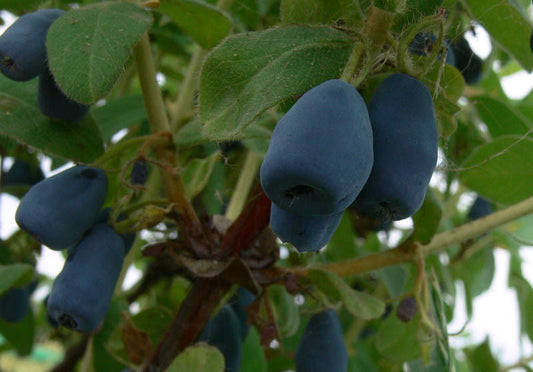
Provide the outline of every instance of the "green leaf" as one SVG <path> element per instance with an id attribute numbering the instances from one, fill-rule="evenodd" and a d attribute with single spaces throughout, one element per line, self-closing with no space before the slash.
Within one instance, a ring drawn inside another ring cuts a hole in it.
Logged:
<path id="1" fill-rule="evenodd" d="M 267 363 L 266 358 L 260 343 L 260 335 L 255 327 L 250 327 L 250 330 L 243 344 L 242 349 L 242 353 L 243 357 L 241 363 L 241 372 L 267 372 Z"/>
<path id="2" fill-rule="evenodd" d="M 402 295 L 405 291 L 405 287 L 407 283 L 409 275 L 405 267 L 398 265 L 394 265 L 392 266 L 384 267 L 376 271 L 378 276 L 382 280 L 386 287 L 391 297 L 394 298 Z"/>
<path id="3" fill-rule="evenodd" d="M 217 45 L 221 40 L 229 34 L 233 26 L 230 18 L 223 12 L 214 6 L 199 0 L 169 0 L 161 2 L 159 10 L 167 15 L 171 18 L 194 39 L 197 43 L 205 49 L 210 49 Z"/>
<path id="4" fill-rule="evenodd" d="M 420 323 L 420 316 L 418 315 L 409 322 L 402 322 L 396 315 L 391 315 L 382 323 L 377 335 L 376 346 L 382 356 L 396 362 L 401 362 L 414 360 L 421 357 L 421 347 L 418 338 Z"/>
<path id="5" fill-rule="evenodd" d="M 168 308 L 160 306 L 156 306 L 145 309 L 132 317 L 134 325 L 149 336 L 153 345 L 156 345 L 172 321 L 173 317 L 172 312 L 168 310 Z"/>
<path id="6" fill-rule="evenodd" d="M 280 28 L 231 36 L 208 55 L 201 71 L 199 109 L 200 120 L 204 125 L 204 132 L 209 138 L 217 140 L 228 140 L 236 138 L 255 118 L 267 109 L 285 100 L 302 94 L 326 80 L 339 77 L 351 50 L 351 39 L 342 32 L 327 27 L 309 27 L 301 26 Z"/>
<path id="7" fill-rule="evenodd" d="M 348 213 L 344 213 L 340 223 L 327 245 L 324 255 L 328 260 L 330 262 L 342 261 L 349 258 L 353 258 L 356 254 L 357 250 L 355 240 L 356 235 L 350 218 Z"/>
<path id="8" fill-rule="evenodd" d="M 508 1 L 494 0 L 466 0 L 465 3 L 470 9 L 471 13 L 475 18 L 488 32 L 494 41 L 498 43 L 500 47 L 510 54 L 521 64 L 523 68 L 529 71 L 533 70 L 533 57 L 529 45 L 529 38 L 531 34 L 531 26 L 529 20 Z"/>
<path id="9" fill-rule="evenodd" d="M 528 336 L 529 340 L 533 340 L 533 318 L 529 316 L 529 312 L 533 303 L 533 289 L 527 280 L 522 277 L 514 279 L 516 283 L 514 284 L 518 301 L 520 313 L 520 325 L 521 333 L 524 334 L 524 333 Z"/>
<path id="10" fill-rule="evenodd" d="M 429 368 L 425 369 L 429 372 L 438 372 L 443 371 L 450 372 L 454 372 L 453 364 L 452 351 L 450 347 L 448 338 L 446 310 L 444 305 L 444 301 L 439 282 L 440 282 L 441 278 L 437 276 L 436 272 L 432 271 L 430 275 L 431 294 L 436 323 L 439 332 L 437 332 L 437 341 L 430 355 L 432 364 Z"/>
<path id="11" fill-rule="evenodd" d="M 151 25 L 152 19 L 151 15 L 141 7 L 131 3 L 101 2 L 81 8 L 70 10 L 55 21 L 50 28 L 47 35 L 47 49 L 50 68 L 59 86 L 68 96 L 81 103 L 91 104 L 108 94 L 123 71 L 134 46 Z"/>
<path id="12" fill-rule="evenodd" d="M 172 320 L 172 313 L 168 308 L 161 306 L 155 306 L 144 309 L 137 314 L 133 315 L 131 319 L 135 327 L 149 336 L 152 345 L 157 345 Z M 113 331 L 110 336 L 106 337 L 105 346 L 108 352 L 116 359 L 125 364 L 131 363 L 130 359 L 122 338 L 121 327 L 119 326 L 115 326 Z M 120 316 L 115 319 L 116 325 L 120 322 Z"/>
<path id="13" fill-rule="evenodd" d="M 468 360 L 468 362 L 472 371 L 495 372 L 499 372 L 499 363 L 492 354 L 488 337 L 484 341 L 481 345 L 475 347 L 469 348 L 464 350 Z"/>
<path id="14" fill-rule="evenodd" d="M 225 363 L 222 353 L 216 348 L 203 343 L 201 343 L 194 346 L 191 346 L 185 349 L 173 362 L 166 371 L 169 372 L 223 372 Z"/>
<path id="15" fill-rule="evenodd" d="M 529 120 L 519 112 L 504 102 L 487 96 L 479 96 L 472 99 L 472 104 L 476 109 L 481 119 L 487 126 L 492 137 L 498 137 L 504 135 L 521 135 L 525 133 L 533 126 Z"/>
<path id="16" fill-rule="evenodd" d="M 34 276 L 34 268 L 29 264 L 15 263 L 17 264 L 5 265 L 0 265 L 0 294 L 12 287 L 17 287 L 21 286 L 30 282 Z"/>
<path id="17" fill-rule="evenodd" d="M 342 20 L 344 25 L 351 27 L 361 25 L 364 19 L 364 14 L 358 1 L 348 0 L 281 0 L 280 13 L 282 22 L 286 24 L 333 24 L 338 21 Z"/>
<path id="18" fill-rule="evenodd" d="M 90 163 L 103 153 L 104 149 L 103 144 L 99 130 L 90 114 L 81 121 L 75 123 L 71 122 L 51 120 L 42 114 L 38 107 L 36 98 L 37 90 L 37 79 L 27 82 L 14 82 L 0 74 L 0 135 L 5 135 L 19 142 L 30 146 L 47 154 L 81 162 Z"/>
<path id="19" fill-rule="evenodd" d="M 514 237 L 519 240 L 520 243 L 528 245 L 533 245 L 533 215 L 527 215 L 512 222 L 506 225 L 505 229 Z"/>
<path id="20" fill-rule="evenodd" d="M 186 196 L 190 199 L 199 194 L 204 189 L 208 182 L 216 161 L 220 158 L 220 153 L 215 153 L 204 159 L 194 159 L 189 162 L 181 174 L 185 187 Z"/>
<path id="21" fill-rule="evenodd" d="M 281 337 L 290 337 L 297 331 L 300 325 L 300 316 L 297 305 L 294 300 L 294 297 L 287 293 L 284 287 L 279 285 L 275 285 L 268 288 L 268 295 L 270 300 L 272 301 L 277 327 L 280 333 Z"/>
<path id="22" fill-rule="evenodd" d="M 121 319 L 120 314 L 121 312 L 126 310 L 128 305 L 123 299 L 114 299 L 111 304 L 109 310 L 103 323 L 102 327 L 92 340 L 93 344 L 93 362 L 95 370 L 98 371 L 119 372 L 123 370 L 123 365 L 114 358 L 106 346 L 107 343 L 110 337 L 119 324 Z"/>
<path id="23" fill-rule="evenodd" d="M 368 294 L 354 290 L 339 276 L 331 272 L 316 268 L 309 268 L 307 277 L 310 281 L 316 287 L 333 302 L 341 302 L 352 315 L 367 320 L 377 318 L 381 316 L 385 310 L 385 306 L 384 302 L 377 298 Z"/>
<path id="24" fill-rule="evenodd" d="M 442 213 L 439 203 L 431 189 L 428 189 L 423 205 L 412 217 L 414 226 L 413 239 L 423 244 L 427 244 L 433 237 L 437 231 L 438 227 L 439 227 Z"/>
<path id="25" fill-rule="evenodd" d="M 143 97 L 139 95 L 132 95 L 109 99 L 103 106 L 93 108 L 93 114 L 100 129 L 103 137 L 106 142 L 110 141 L 112 136 L 122 129 L 127 128 L 142 121 L 147 119 L 146 112 L 144 106 Z"/>
<path id="26" fill-rule="evenodd" d="M 463 281 L 467 295 L 471 298 L 475 297 L 485 292 L 490 288 L 495 272 L 495 262 L 494 253 L 491 247 L 485 247 L 465 261 L 461 262 L 454 266 L 452 273 L 455 279 L 460 279 Z"/>
<path id="27" fill-rule="evenodd" d="M 33 11 L 36 9 L 41 2 L 41 0 L 27 0 L 23 1 L 17 0 L 0 0 L 0 9 L 11 12 L 11 13 L 18 14 Z"/>
<path id="28" fill-rule="evenodd" d="M 203 129 L 202 125 L 196 117 L 190 121 L 180 128 L 174 137 L 176 144 L 181 145 L 194 145 L 209 141 L 203 136 L 202 129 Z"/>
<path id="29" fill-rule="evenodd" d="M 460 72 L 455 68 L 447 64 L 442 68 L 440 63 L 433 63 L 430 69 L 423 79 L 429 86 L 431 92 L 436 92 L 439 94 L 433 94 L 434 104 L 440 137 L 447 138 L 456 131 L 457 123 L 455 114 L 461 109 L 457 102 L 464 92 L 465 86 L 465 82 Z M 438 80 L 439 86 L 435 87 Z"/>
<path id="30" fill-rule="evenodd" d="M 521 139 L 516 136 L 504 136 L 484 145 L 478 146 L 462 165 L 462 170 L 459 174 L 459 179 L 463 184 L 494 202 L 513 204 L 533 195 L 533 140 L 527 138 Z"/>
<path id="31" fill-rule="evenodd" d="M 30 308 L 27 315 L 19 322 L 7 322 L 1 319 L 0 320 L 0 332 L 15 349 L 20 356 L 26 356 L 30 354 L 32 350 L 35 336 L 35 321 L 32 309 Z"/>

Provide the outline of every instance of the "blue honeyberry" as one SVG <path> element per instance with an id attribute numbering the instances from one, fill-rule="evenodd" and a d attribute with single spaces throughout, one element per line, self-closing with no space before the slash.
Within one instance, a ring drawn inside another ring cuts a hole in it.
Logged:
<path id="1" fill-rule="evenodd" d="M 28 232 L 43 244 L 54 250 L 62 250 L 76 245 L 93 224 L 105 200 L 108 182 L 105 172 L 101 169 L 82 165 L 78 165 L 43 180 L 31 187 L 21 200 L 15 215 L 16 221 L 20 228 Z"/>
<path id="2" fill-rule="evenodd" d="M 455 66 L 461 73 L 467 85 L 471 85 L 475 84 L 481 80 L 483 68 L 483 60 L 476 54 L 472 50 L 467 40 L 461 37 L 459 40 L 451 44 L 455 57 Z"/>
<path id="3" fill-rule="evenodd" d="M 62 270 L 53 283 L 47 304 L 48 312 L 57 323 L 70 329 L 80 332 L 93 332 L 104 319 L 108 311 L 117 281 L 122 268 L 125 253 L 123 240 L 108 224 L 98 223 L 90 230 L 77 246 L 70 250 Z"/>
<path id="4" fill-rule="evenodd" d="M 148 170 L 146 162 L 146 160 L 142 159 L 138 159 L 134 164 L 131 172 L 130 179 L 130 183 L 133 185 L 143 185 L 146 183 L 148 176 Z"/>
<path id="5" fill-rule="evenodd" d="M 313 315 L 309 321 L 299 342 L 295 356 L 295 364 L 297 372 L 346 372 L 348 367 L 348 353 L 344 341 L 342 328 L 336 312 L 330 309 Z"/>
<path id="6" fill-rule="evenodd" d="M 30 163 L 24 160 L 20 159 L 16 159 L 11 167 L 4 173 L 3 182 L 3 186 L 18 185 L 32 185 L 44 179 L 44 175 L 42 171 L 39 166 Z"/>
<path id="7" fill-rule="evenodd" d="M 128 233 L 124 234 L 119 234 L 124 242 L 125 250 L 126 255 L 131 248 L 134 242 L 136 235 L 135 233 Z M 109 224 L 109 219 L 111 211 L 109 207 L 101 210 L 98 214 L 94 223 L 104 223 Z M 127 216 L 120 214 L 117 219 L 117 222 L 124 220 Z"/>
<path id="8" fill-rule="evenodd" d="M 251 303 L 255 301 L 255 297 L 253 293 L 243 287 L 238 287 L 238 288 L 232 298 L 229 302 L 236 315 L 239 320 L 240 327 L 241 331 L 241 340 L 244 341 L 248 333 L 249 329 L 248 316 L 246 312 L 246 307 L 248 307 Z"/>
<path id="9" fill-rule="evenodd" d="M 242 358 L 242 349 L 241 330 L 238 317 L 230 305 L 224 305 L 214 317 L 209 321 L 200 337 L 199 341 L 205 341 L 210 345 L 218 348 L 224 356 L 225 362 L 225 372 L 239 372 Z"/>
<path id="10" fill-rule="evenodd" d="M 468 213 L 467 217 L 470 221 L 478 219 L 486 216 L 492 213 L 493 209 L 492 205 L 489 200 L 481 196 L 477 196 Z"/>
<path id="11" fill-rule="evenodd" d="M 326 81 L 305 93 L 280 120 L 274 129 L 266 155 L 260 169 L 261 184 L 268 198 L 282 209 L 298 215 L 328 215 L 340 212 L 352 203 L 368 178 L 373 163 L 372 132 L 365 102 L 353 86 L 341 80 L 335 79 Z"/>
<path id="12" fill-rule="evenodd" d="M 411 216 L 422 206 L 431 177 L 436 166 L 438 147 L 438 133 L 433 102 L 430 91 L 422 82 L 406 74 L 395 73 L 382 81 L 373 95 L 368 106 L 374 137 L 374 163 L 370 177 L 353 205 L 360 214 L 376 218 L 383 223 L 393 220 L 400 220 Z"/>
<path id="13" fill-rule="evenodd" d="M 344 211 L 330 215 L 308 216 L 301 216 L 286 211 L 278 207 L 272 202 L 270 221 L 271 227 L 273 231 L 283 242 L 287 242 L 291 244 L 300 252 L 313 251 L 317 251 L 326 245 L 340 223 Z"/>
<path id="14" fill-rule="evenodd" d="M 16 81 L 26 81 L 35 78 L 45 70 L 47 57 L 46 50 L 46 36 L 49 28 L 54 21 L 65 12 L 59 9 L 43 9 L 30 13 L 24 14 L 9 27 L 0 37 L 0 71 L 9 78 Z"/>

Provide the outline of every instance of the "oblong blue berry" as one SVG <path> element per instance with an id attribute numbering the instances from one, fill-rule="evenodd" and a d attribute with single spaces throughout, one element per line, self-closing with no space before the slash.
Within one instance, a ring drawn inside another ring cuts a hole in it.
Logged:
<path id="1" fill-rule="evenodd" d="M 474 53 L 466 39 L 462 38 L 450 45 L 455 57 L 455 62 L 454 66 L 460 71 L 467 85 L 471 85 L 475 84 L 481 80 L 483 69 L 483 60 L 478 55 Z"/>
<path id="2" fill-rule="evenodd" d="M 295 354 L 295 364 L 297 372 L 346 372 L 348 367 L 348 355 L 343 336 L 341 325 L 336 312 L 330 309 L 316 314 L 312 316 L 307 325 L 301 338 Z"/>
<path id="3" fill-rule="evenodd" d="M 486 216 L 492 213 L 493 209 L 492 205 L 489 200 L 481 196 L 477 196 L 468 213 L 467 217 L 470 221 L 478 219 Z"/>
<path id="4" fill-rule="evenodd" d="M 238 287 L 238 288 L 232 298 L 229 302 L 236 315 L 239 320 L 241 333 L 241 339 L 244 343 L 249 330 L 248 316 L 246 312 L 246 307 L 248 307 L 251 303 L 255 301 L 255 295 L 244 287 Z"/>
<path id="5" fill-rule="evenodd" d="M 16 159 L 12 166 L 4 173 L 3 184 L 4 186 L 13 185 L 32 185 L 44 179 L 44 175 L 42 171 L 39 166 L 31 164 L 24 160 L 20 159 Z"/>
<path id="6" fill-rule="evenodd" d="M 370 101 L 368 107 L 374 138 L 374 164 L 369 178 L 354 204 L 359 213 L 377 218 L 383 223 L 393 220 L 399 220 L 412 216 L 422 205 L 430 180 L 436 165 L 438 149 L 438 133 L 432 97 L 427 87 L 417 79 L 401 73 L 395 73 L 382 81 Z"/>
<path id="7" fill-rule="evenodd" d="M 267 196 L 280 208 L 298 215 L 327 215 L 338 213 L 351 204 L 360 191 L 369 176 L 373 161 L 372 132 L 365 102 L 353 86 L 341 80 L 334 79 L 325 82 L 305 93 L 282 118 L 274 129 L 266 155 L 260 169 L 261 184 Z"/>
<path id="8" fill-rule="evenodd" d="M 131 248 L 134 242 L 136 235 L 135 233 L 128 233 L 124 234 L 119 234 L 124 241 L 125 249 L 125 253 L 127 254 Z M 109 219 L 111 211 L 109 207 L 101 210 L 98 214 L 94 223 L 104 223 L 109 224 Z M 121 213 L 117 219 L 117 223 L 123 220 L 127 217 Z"/>
<path id="9" fill-rule="evenodd" d="M 272 202 L 270 220 L 270 224 L 273 231 L 283 242 L 287 242 L 291 244 L 300 252 L 309 251 L 316 251 L 325 246 L 328 242 L 338 226 L 342 218 L 343 212 L 330 215 L 308 216 L 297 215 L 286 211 L 278 207 Z"/>
<path id="10" fill-rule="evenodd" d="M 224 305 L 214 317 L 209 321 L 199 339 L 200 341 L 204 341 L 220 350 L 224 357 L 225 361 L 225 372 L 239 372 L 242 358 L 242 351 L 241 330 L 238 317 L 230 305 Z"/>
<path id="11" fill-rule="evenodd" d="M 20 228 L 28 232 L 43 244 L 54 250 L 66 249 L 78 243 L 86 231 L 91 228 L 105 200 L 107 189 L 107 177 L 104 171 L 98 168 L 78 165 L 43 180 L 31 187 L 21 200 L 15 215 L 16 221 Z"/>
<path id="12" fill-rule="evenodd" d="M 26 81 L 35 78 L 45 70 L 47 57 L 46 52 L 46 38 L 47 32 L 51 24 L 60 16 L 66 12 L 59 9 L 44 9 L 30 13 L 24 14 L 9 27 L 0 37 L 0 71 L 9 78 L 16 81 Z"/>
<path id="13" fill-rule="evenodd" d="M 95 225 L 75 247 L 70 250 L 61 272 L 54 281 L 47 303 L 47 309 L 50 316 L 63 326 L 79 332 L 89 332 L 95 330 L 105 317 L 108 311 L 117 281 L 122 268 L 125 251 L 123 239 L 107 224 L 100 223 Z"/>

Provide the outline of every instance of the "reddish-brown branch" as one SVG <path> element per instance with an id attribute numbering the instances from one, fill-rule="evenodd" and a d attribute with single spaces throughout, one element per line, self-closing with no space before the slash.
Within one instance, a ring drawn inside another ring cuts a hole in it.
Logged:
<path id="1" fill-rule="evenodd" d="M 229 228 L 221 244 L 221 252 L 236 255 L 241 251 L 251 246 L 251 245 L 268 225 L 269 223 L 271 202 L 263 192 L 259 183 L 258 183 L 253 192 L 251 197 L 246 206 L 235 222 Z"/>
<path id="2" fill-rule="evenodd" d="M 183 351 L 186 347 L 196 342 L 208 321 L 211 314 L 226 293 L 231 287 L 231 283 L 220 278 L 208 279 L 197 279 L 188 295 L 183 303 L 169 328 L 167 330 L 148 363 L 139 370 L 143 372 L 160 371 L 166 370 L 179 353 Z"/>

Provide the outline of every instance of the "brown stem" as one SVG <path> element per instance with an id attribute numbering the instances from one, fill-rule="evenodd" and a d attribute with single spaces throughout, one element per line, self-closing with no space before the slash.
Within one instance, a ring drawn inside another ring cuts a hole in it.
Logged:
<path id="1" fill-rule="evenodd" d="M 50 370 L 50 372 L 70 372 L 74 371 L 76 366 L 83 356 L 87 347 L 89 338 L 88 336 L 84 336 L 80 341 L 74 344 L 66 351 L 63 359 L 60 363 Z"/>
<path id="2" fill-rule="evenodd" d="M 210 279 L 199 278 L 193 285 L 190 291 L 181 306 L 172 323 L 167 330 L 148 363 L 142 367 L 139 371 L 144 372 L 163 371 L 169 366 L 179 353 L 198 339 L 209 319 L 210 315 L 232 285 L 230 282 L 218 278 Z"/>

